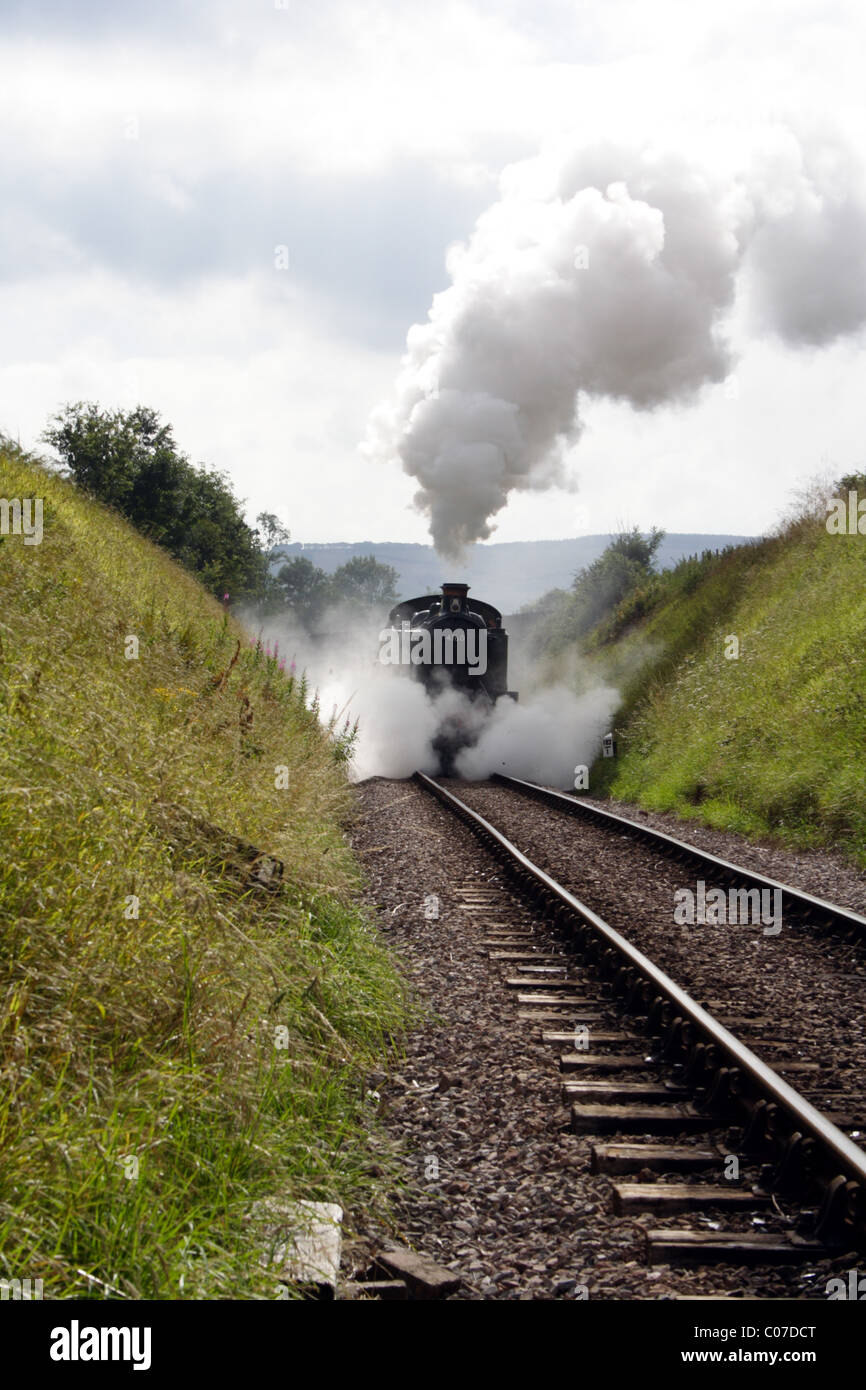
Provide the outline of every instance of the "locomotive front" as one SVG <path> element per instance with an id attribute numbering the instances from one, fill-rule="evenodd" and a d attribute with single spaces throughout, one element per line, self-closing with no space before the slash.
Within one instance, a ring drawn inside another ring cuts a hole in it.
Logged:
<path id="1" fill-rule="evenodd" d="M 389 614 L 390 627 L 381 636 L 383 644 L 379 660 L 399 666 L 421 681 L 432 696 L 454 689 L 467 698 L 444 711 L 441 726 L 433 745 L 439 754 L 442 772 L 452 774 L 458 751 L 477 742 L 485 719 L 499 698 L 506 697 L 516 701 L 517 693 L 507 689 L 508 636 L 502 625 L 502 614 L 490 604 L 468 597 L 469 585 L 452 582 L 443 584 L 440 593 L 421 596 L 398 603 Z"/>

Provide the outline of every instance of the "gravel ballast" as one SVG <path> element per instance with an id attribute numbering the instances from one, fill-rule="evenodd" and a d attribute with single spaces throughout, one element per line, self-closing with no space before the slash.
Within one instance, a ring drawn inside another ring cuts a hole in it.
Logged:
<path id="1" fill-rule="evenodd" d="M 533 860 L 622 933 L 714 1015 L 759 1015 L 773 1020 L 772 1042 L 790 1042 L 790 1060 L 818 1063 L 815 1075 L 790 1075 L 791 1084 L 821 1108 L 852 1114 L 866 1131 L 866 1029 L 863 950 L 822 927 L 782 920 L 780 931 L 755 923 L 678 925 L 674 920 L 675 893 L 686 888 L 696 894 L 699 876 L 710 890 L 712 876 L 672 862 L 651 845 L 644 845 L 493 784 L 448 784 L 467 804 L 487 818 Z M 765 872 L 787 876 L 787 866 L 778 862 Z M 801 864 L 801 887 L 816 892 Z M 765 1057 L 784 1077 L 784 1059 Z M 746 1038 L 760 1054 L 760 1043 Z M 723 856 L 736 862 L 732 849 Z"/>
<path id="2" fill-rule="evenodd" d="M 537 923 L 532 945 L 540 952 L 562 953 L 564 939 L 509 895 L 500 868 L 473 835 L 416 784 L 375 778 L 358 786 L 359 815 L 351 838 L 370 879 L 367 896 L 425 1015 L 405 1040 L 405 1057 L 394 1074 L 370 1077 L 370 1097 L 385 1146 L 396 1149 L 406 1186 L 396 1197 L 394 1223 L 388 1230 L 360 1228 L 348 1254 L 348 1274 L 362 1274 L 389 1239 L 407 1245 L 462 1275 L 461 1287 L 451 1299 L 656 1299 L 719 1292 L 749 1297 L 822 1298 L 839 1261 L 819 1261 L 796 1267 L 691 1269 L 643 1264 L 644 1231 L 649 1224 L 719 1227 L 710 1216 L 666 1219 L 611 1214 L 609 1178 L 589 1172 L 591 1137 L 572 1133 L 561 1095 L 560 1049 L 541 1042 L 541 1024 L 521 1019 L 515 993 L 505 983 L 509 970 L 489 958 L 482 944 L 494 919 L 517 927 Z M 577 857 L 565 832 L 542 829 L 551 812 L 528 801 L 520 833 L 535 842 L 520 847 L 540 862 L 545 842 L 561 864 Z M 486 785 L 456 784 L 453 788 L 509 834 L 496 811 L 499 791 Z M 504 892 L 492 917 L 465 910 L 457 890 L 472 885 Z M 616 1012 L 607 1011 L 598 1026 L 628 1026 Z M 640 870 L 638 897 L 653 896 Z M 570 836 L 575 823 L 562 815 Z"/>

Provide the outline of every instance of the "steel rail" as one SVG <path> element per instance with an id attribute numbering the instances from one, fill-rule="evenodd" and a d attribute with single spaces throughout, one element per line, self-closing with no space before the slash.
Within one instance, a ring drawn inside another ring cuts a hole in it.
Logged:
<path id="1" fill-rule="evenodd" d="M 809 1135 L 838 1162 L 841 1171 L 855 1182 L 866 1187 L 866 1153 L 694 1000 L 670 977 L 618 932 L 526 856 L 488 821 L 428 775 L 417 771 L 414 775 L 419 784 L 449 807 L 484 839 L 493 844 L 500 855 L 528 875 L 551 896 L 577 916 L 610 947 L 620 955 L 665 997 L 679 1013 L 692 1022 L 705 1039 L 718 1048 L 767 1096 L 784 1110 L 794 1129 Z"/>
<path id="2" fill-rule="evenodd" d="M 733 876 L 759 887 L 781 890 L 783 897 L 806 912 L 816 911 L 853 930 L 866 935 L 866 916 L 769 877 L 756 870 L 745 868 L 654 828 L 590 804 L 577 797 L 503 774 L 495 773 L 490 779 L 523 795 L 545 802 L 569 814 L 588 817 L 612 829 L 620 829 L 658 845 L 673 856 L 688 856 L 727 876 Z"/>

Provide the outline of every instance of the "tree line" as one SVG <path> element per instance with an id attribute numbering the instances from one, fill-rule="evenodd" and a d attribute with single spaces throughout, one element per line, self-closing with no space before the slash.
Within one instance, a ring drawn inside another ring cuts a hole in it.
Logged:
<path id="1" fill-rule="evenodd" d="M 273 513 L 260 512 L 255 529 L 246 524 L 240 502 L 223 472 L 193 462 L 177 447 L 171 427 L 152 409 L 140 405 L 128 411 L 103 409 L 91 401 L 68 404 L 52 416 L 42 438 L 58 452 L 63 471 L 82 489 L 119 512 L 146 537 L 165 549 L 216 597 L 234 603 L 253 603 L 265 615 L 291 610 L 303 625 L 313 630 L 328 607 L 339 603 L 358 610 L 381 607 L 397 600 L 397 570 L 370 557 L 355 557 L 330 576 L 301 556 L 278 567 L 280 547 L 291 535 Z"/>
<path id="2" fill-rule="evenodd" d="M 553 590 L 521 611 L 538 613 L 542 620 L 535 638 L 537 649 L 555 651 L 584 638 L 605 619 L 611 617 L 646 583 L 656 577 L 655 557 L 665 533 L 654 526 L 647 536 L 636 527 L 613 536 L 601 556 L 575 573 L 570 590 Z"/>
<path id="3" fill-rule="evenodd" d="M 336 606 L 360 617 L 366 611 L 383 610 L 397 602 L 399 577 L 395 567 L 377 562 L 374 556 L 355 556 L 330 575 L 305 557 L 295 557 L 280 567 L 273 580 L 277 608 L 289 608 L 309 631 L 315 631 L 329 609 Z"/>

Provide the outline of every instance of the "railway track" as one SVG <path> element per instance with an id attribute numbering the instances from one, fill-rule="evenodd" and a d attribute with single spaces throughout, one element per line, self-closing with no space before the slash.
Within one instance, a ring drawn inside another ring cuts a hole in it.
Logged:
<path id="1" fill-rule="evenodd" d="M 546 788 L 535 783 L 495 773 L 490 780 L 521 795 L 657 850 L 674 863 L 692 865 L 709 874 L 716 883 L 782 893 L 782 910 L 786 918 L 833 930 L 850 942 L 866 946 L 866 917 L 851 909 L 834 904 L 801 889 L 726 860 L 650 826 L 594 805 L 576 796 Z"/>
<path id="2" fill-rule="evenodd" d="M 504 971 L 521 1017 L 561 1052 L 562 1085 L 573 1131 L 593 1138 L 591 1167 L 610 1178 L 616 1214 L 648 1213 L 673 1223 L 646 1228 L 646 1262 L 763 1265 L 816 1259 L 866 1249 L 866 1153 L 856 1141 L 864 1115 L 840 1112 L 832 1070 L 795 1054 L 770 1017 L 708 1010 L 618 930 L 532 859 L 465 799 L 420 772 L 416 782 L 461 820 L 498 860 L 518 896 L 531 906 L 528 918 L 513 919 L 497 899 L 498 889 L 457 889 L 469 917 L 482 925 L 481 946 Z M 533 918 L 556 928 L 563 947 L 540 952 Z M 522 783 L 514 790 L 543 802 L 558 795 Z M 799 1077 L 832 1102 L 826 1107 L 802 1095 Z M 793 889 L 813 914 L 833 907 Z"/>

